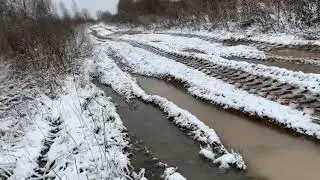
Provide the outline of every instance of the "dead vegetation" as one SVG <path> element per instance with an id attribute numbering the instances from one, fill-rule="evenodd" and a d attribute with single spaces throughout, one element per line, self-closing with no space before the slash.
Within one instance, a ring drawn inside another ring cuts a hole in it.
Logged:
<path id="1" fill-rule="evenodd" d="M 27 118 L 27 113 L 26 109 L 31 108 L 33 102 L 39 94 L 44 94 L 54 97 L 60 88 L 62 79 L 69 75 L 76 73 L 83 57 L 90 54 L 91 46 L 86 36 L 85 28 L 88 16 L 80 13 L 73 17 L 69 15 L 69 12 L 65 11 L 63 17 L 59 16 L 56 11 L 50 0 L 2 0 L 0 3 L 0 119 L 11 117 L 20 120 L 15 117 Z"/>
<path id="2" fill-rule="evenodd" d="M 0 51 L 1 63 L 5 64 L 10 64 L 11 69 L 11 73 L 15 76 L 22 78 L 28 76 L 37 81 L 39 85 L 47 90 L 52 91 L 57 85 L 55 80 L 58 78 L 75 71 L 79 58 L 90 52 L 90 44 L 87 39 L 85 33 L 85 28 L 86 16 L 79 14 L 73 19 L 66 10 L 63 17 L 59 16 L 56 12 L 51 0 L 6 0 L 0 2 Z"/>

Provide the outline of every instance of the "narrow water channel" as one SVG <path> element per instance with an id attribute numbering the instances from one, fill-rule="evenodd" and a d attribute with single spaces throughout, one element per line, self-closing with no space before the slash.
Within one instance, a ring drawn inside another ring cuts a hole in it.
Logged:
<path id="1" fill-rule="evenodd" d="M 238 57 L 225 57 L 226 59 L 238 61 L 244 61 L 250 63 L 258 64 L 262 64 L 268 66 L 275 67 L 284 68 L 289 70 L 298 72 L 299 71 L 306 73 L 320 74 L 320 66 L 318 66 L 310 64 L 298 64 L 290 62 L 271 61 L 255 60 L 246 59 Z"/>
<path id="2" fill-rule="evenodd" d="M 303 137 L 296 137 L 272 128 L 239 115 L 222 110 L 212 105 L 197 99 L 186 93 L 185 90 L 178 88 L 162 80 L 140 76 L 136 76 L 140 86 L 150 94 L 156 94 L 165 97 L 176 104 L 192 113 L 206 124 L 214 129 L 221 138 L 223 142 L 227 147 L 236 149 L 242 153 L 247 163 L 248 167 L 247 175 L 261 177 L 268 180 L 300 180 L 319 179 L 320 175 L 319 167 L 320 163 L 320 145 L 313 142 Z"/>
<path id="3" fill-rule="evenodd" d="M 113 101 L 117 104 L 118 112 L 128 130 L 129 136 L 134 136 L 136 140 L 141 140 L 143 145 L 147 147 L 151 152 L 153 156 L 158 158 L 162 161 L 169 164 L 171 166 L 178 167 L 180 172 L 188 179 L 201 180 L 241 180 L 258 179 L 256 178 L 249 178 L 242 172 L 235 170 L 220 170 L 217 166 L 201 157 L 199 154 L 200 149 L 198 144 L 192 138 L 188 136 L 166 118 L 165 114 L 152 105 L 143 103 L 136 100 L 132 102 L 128 103 L 125 101 L 109 87 L 102 85 L 97 82 L 94 82 L 99 88 L 106 92 L 107 95 L 112 97 Z M 151 163 L 140 156 L 133 158 L 133 166 L 145 167 L 147 170 Z M 158 177 L 146 177 L 150 179 L 161 179 Z"/>

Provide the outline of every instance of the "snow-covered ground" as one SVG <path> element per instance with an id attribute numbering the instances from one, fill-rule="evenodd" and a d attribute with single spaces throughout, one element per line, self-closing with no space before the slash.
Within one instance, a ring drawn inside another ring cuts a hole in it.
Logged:
<path id="1" fill-rule="evenodd" d="M 89 80 L 89 76 L 85 74 L 79 77 L 71 77 L 65 80 L 63 88 L 63 93 L 54 99 L 42 95 L 34 102 L 36 107 L 28 116 L 32 119 L 26 128 L 27 130 L 21 138 L 15 139 L 6 139 L 6 142 L 1 145 L 0 154 L 1 168 L 6 166 L 7 174 L 10 175 L 10 179 L 20 179 L 54 177 L 60 179 L 71 179 L 77 177 L 77 179 L 129 179 L 131 169 L 129 169 L 130 162 L 128 156 L 123 149 L 128 146 L 129 142 L 126 136 L 125 129 L 113 103 L 104 93 L 96 88 Z"/>
<path id="2" fill-rule="evenodd" d="M 244 56 L 248 58 L 253 58 L 262 59 L 266 58 L 266 54 L 262 51 L 259 51 L 257 48 L 243 45 L 231 46 L 226 46 L 221 43 L 217 42 L 210 42 L 196 38 L 188 38 L 169 35 L 163 34 L 137 34 L 133 35 L 125 35 L 121 36 L 122 39 L 139 41 L 140 42 L 149 44 L 153 46 L 169 49 L 182 52 L 186 51 L 189 49 L 195 49 L 203 52 L 210 55 L 230 57 L 228 56 L 240 56 L 238 57 Z"/>
<path id="3" fill-rule="evenodd" d="M 231 39 L 238 40 L 243 39 L 252 40 L 257 42 L 261 42 L 273 44 L 292 45 L 319 45 L 320 41 L 318 40 L 308 40 L 297 35 L 293 33 L 272 33 L 264 34 L 253 31 L 239 32 L 241 31 L 235 32 L 236 31 L 231 32 L 223 29 L 217 29 L 210 32 L 203 30 L 196 31 L 185 28 L 180 28 L 176 29 L 174 28 L 170 30 L 161 30 L 157 32 L 165 33 L 170 32 L 168 33 L 173 33 L 194 34 L 204 36 L 211 37 L 218 40 L 227 40 Z"/>

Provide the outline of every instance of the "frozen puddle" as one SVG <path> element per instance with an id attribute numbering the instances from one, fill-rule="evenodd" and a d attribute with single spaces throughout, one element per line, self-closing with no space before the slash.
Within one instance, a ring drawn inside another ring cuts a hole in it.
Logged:
<path id="1" fill-rule="evenodd" d="M 207 125 L 214 129 L 221 138 L 224 144 L 229 148 L 233 148 L 241 152 L 248 166 L 247 172 L 249 176 L 260 177 L 270 180 L 285 180 L 318 179 L 320 176 L 320 172 L 318 168 L 320 164 L 320 146 L 311 141 L 301 137 L 295 137 L 279 130 L 275 130 L 261 123 L 240 116 L 217 108 L 209 104 L 195 98 L 188 94 L 182 89 L 174 86 L 162 80 L 152 78 L 148 78 L 140 76 L 136 76 L 140 86 L 149 94 L 156 94 L 165 97 L 179 106 L 189 111 L 200 119 Z"/>
<path id="2" fill-rule="evenodd" d="M 239 57 L 223 57 L 230 60 L 240 61 L 244 61 L 250 63 L 258 64 L 262 64 L 268 66 L 274 67 L 285 68 L 285 69 L 298 72 L 299 71 L 306 73 L 320 74 L 320 66 L 309 64 L 297 64 L 292 62 L 270 61 L 264 60 L 266 61 L 260 60 L 252 60 Z"/>
<path id="3" fill-rule="evenodd" d="M 142 141 L 142 144 L 148 148 L 153 156 L 168 164 L 169 166 L 178 167 L 178 171 L 188 179 L 214 180 L 242 180 L 257 179 L 246 177 L 244 173 L 240 171 L 230 169 L 228 170 L 219 169 L 216 165 L 206 160 L 199 155 L 200 145 L 169 121 L 162 112 L 150 104 L 146 104 L 136 100 L 133 102 L 128 103 L 124 100 L 110 88 L 94 82 L 98 87 L 105 91 L 107 95 L 112 97 L 118 108 L 118 112 L 128 130 L 129 134 L 137 139 Z M 144 168 L 154 170 L 152 163 L 140 155 L 132 158 L 133 166 L 137 168 Z M 160 179 L 158 175 L 151 177 L 146 177 L 149 179 Z M 151 174 L 147 172 L 146 175 Z"/>

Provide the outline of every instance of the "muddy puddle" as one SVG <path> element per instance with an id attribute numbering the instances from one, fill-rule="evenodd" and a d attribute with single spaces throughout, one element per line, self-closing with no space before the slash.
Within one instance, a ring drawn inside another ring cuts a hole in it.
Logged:
<path id="1" fill-rule="evenodd" d="M 151 94 L 156 94 L 165 97 L 174 102 L 181 107 L 189 111 L 195 115 L 206 124 L 214 129 L 221 138 L 224 144 L 229 148 L 233 148 L 242 153 L 247 163 L 248 167 L 247 174 L 250 176 L 261 177 L 268 180 L 284 180 L 319 179 L 320 175 L 319 167 L 320 163 L 320 145 L 313 142 L 301 136 L 289 135 L 288 132 L 277 129 L 273 129 L 257 121 L 248 119 L 239 115 L 222 110 L 212 105 L 197 99 L 189 95 L 182 89 L 174 86 L 162 80 L 138 76 L 136 77 L 141 87 Z"/>
<path id="2" fill-rule="evenodd" d="M 288 62 L 276 61 L 272 61 L 254 60 L 246 59 L 239 57 L 225 57 L 226 59 L 238 61 L 244 61 L 250 63 L 258 64 L 262 64 L 267 66 L 274 67 L 284 68 L 289 70 L 298 72 L 299 71 L 306 73 L 320 74 L 320 66 L 309 64 L 299 64 Z"/>
<path id="3" fill-rule="evenodd" d="M 209 180 L 215 179 L 216 180 L 245 180 L 254 179 L 248 177 L 242 172 L 235 170 L 224 170 L 220 169 L 215 165 L 199 155 L 200 148 L 198 143 L 197 143 L 190 137 L 180 130 L 166 118 L 165 114 L 153 106 L 139 101 L 135 101 L 128 103 L 125 101 L 110 88 L 102 85 L 96 82 L 94 82 L 98 87 L 105 91 L 107 95 L 112 97 L 118 108 L 118 112 L 128 130 L 130 136 L 137 140 L 150 151 L 152 156 L 160 159 L 161 161 L 170 164 L 168 166 L 179 167 L 179 171 L 188 179 Z M 154 173 L 147 173 L 148 179 L 159 179 L 159 171 L 149 159 L 144 156 L 139 153 L 131 158 L 133 166 L 137 168 L 146 168 L 147 170 L 158 171 Z"/>
<path id="4" fill-rule="evenodd" d="M 320 58 L 320 54 L 319 52 L 315 52 L 301 49 L 292 49 L 284 48 L 280 48 L 278 49 L 274 49 L 270 51 L 270 53 L 281 56 L 286 56 L 300 58 L 307 58 L 311 59 L 316 58 Z"/>

